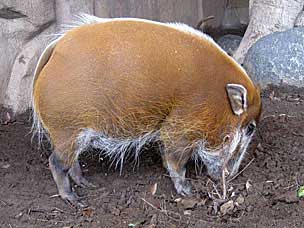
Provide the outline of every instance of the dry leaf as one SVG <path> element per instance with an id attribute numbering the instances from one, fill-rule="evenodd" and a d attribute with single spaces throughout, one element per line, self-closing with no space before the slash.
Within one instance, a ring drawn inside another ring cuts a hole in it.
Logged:
<path id="1" fill-rule="evenodd" d="M 153 185 L 152 186 L 150 190 L 151 194 L 154 195 L 155 195 L 155 194 L 157 190 L 157 183 L 156 183 Z"/>
<path id="2" fill-rule="evenodd" d="M 195 206 L 201 202 L 201 200 L 200 199 L 192 198 L 187 198 L 183 199 L 180 201 L 184 208 L 187 209 L 191 209 L 195 207 Z"/>
<path id="3" fill-rule="evenodd" d="M 92 217 L 93 213 L 94 215 L 94 210 L 92 208 L 88 207 L 89 208 L 84 208 L 82 211 L 82 215 L 86 217 Z"/>
<path id="4" fill-rule="evenodd" d="M 249 180 L 247 180 L 245 185 L 246 187 L 247 192 L 252 186 L 252 185 Z"/>

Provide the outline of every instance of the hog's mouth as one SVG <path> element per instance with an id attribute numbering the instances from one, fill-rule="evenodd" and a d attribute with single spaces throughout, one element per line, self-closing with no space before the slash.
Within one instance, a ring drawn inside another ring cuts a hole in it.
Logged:
<path id="1" fill-rule="evenodd" d="M 252 135 L 248 136 L 245 130 L 237 129 L 236 131 L 228 136 L 230 140 L 225 140 L 221 146 L 215 149 L 210 149 L 206 146 L 206 142 L 202 141 L 198 142 L 196 146 L 196 150 L 194 156 L 195 161 L 200 160 L 206 166 L 209 176 L 213 179 L 222 179 L 224 174 L 226 178 L 231 178 L 237 174 L 240 165 L 245 155 L 249 142 L 251 141 Z"/>

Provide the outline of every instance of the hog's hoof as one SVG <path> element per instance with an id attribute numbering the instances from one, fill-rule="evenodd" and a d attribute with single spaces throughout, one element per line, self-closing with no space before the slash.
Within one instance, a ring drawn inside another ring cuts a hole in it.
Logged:
<path id="1" fill-rule="evenodd" d="M 88 181 L 87 179 L 82 176 L 78 176 L 76 177 L 72 177 L 73 180 L 77 186 L 84 188 L 88 188 L 92 189 L 97 187 L 96 186 Z"/>
<path id="2" fill-rule="evenodd" d="M 192 193 L 192 187 L 190 183 L 186 181 L 185 181 L 181 183 L 177 183 L 175 186 L 177 193 L 183 196 L 190 196 Z"/>
<path id="3" fill-rule="evenodd" d="M 89 206 L 85 203 L 81 201 L 80 200 L 80 199 L 76 193 L 72 192 L 70 193 L 69 193 L 61 195 L 61 198 L 71 207 L 77 209 L 85 208 Z"/>
<path id="4" fill-rule="evenodd" d="M 92 184 L 83 177 L 83 176 L 79 162 L 78 161 L 73 164 L 69 171 L 69 175 L 73 181 L 74 181 L 77 186 L 85 188 L 96 188 L 96 186 Z"/>

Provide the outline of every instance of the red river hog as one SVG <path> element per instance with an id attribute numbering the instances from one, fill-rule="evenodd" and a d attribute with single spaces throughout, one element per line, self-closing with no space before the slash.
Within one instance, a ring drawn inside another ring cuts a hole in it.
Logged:
<path id="1" fill-rule="evenodd" d="M 81 205 L 76 194 L 72 190 L 69 177 L 79 186 L 92 186 L 83 176 L 77 159 L 81 153 L 92 149 L 100 151 L 100 155 L 112 159 L 115 165 L 121 168 L 128 155 L 137 160 L 140 152 L 146 144 L 159 143 L 163 162 L 171 177 L 177 193 L 184 195 L 190 194 L 192 186 L 185 180 L 186 164 L 190 159 L 200 160 L 207 168 L 209 175 L 213 177 L 221 177 L 223 170 L 231 175 L 236 174 L 256 127 L 261 111 L 261 102 L 259 89 L 255 86 L 241 66 L 224 52 L 209 36 L 184 24 L 162 23 L 141 19 L 124 18 L 116 19 L 103 19 L 83 14 L 79 19 L 79 24 L 48 45 L 39 60 L 35 73 L 33 88 L 34 131 L 43 134 L 47 134 L 53 146 L 53 152 L 49 159 L 49 166 L 61 197 L 72 204 Z"/>

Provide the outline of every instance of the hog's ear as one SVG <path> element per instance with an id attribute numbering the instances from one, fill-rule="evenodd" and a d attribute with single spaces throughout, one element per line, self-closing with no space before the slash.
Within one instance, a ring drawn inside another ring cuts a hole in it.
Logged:
<path id="1" fill-rule="evenodd" d="M 247 91 L 245 87 L 239 84 L 227 84 L 226 87 L 226 89 L 230 103 L 232 110 L 235 115 L 240 115 L 246 111 L 247 109 Z"/>

